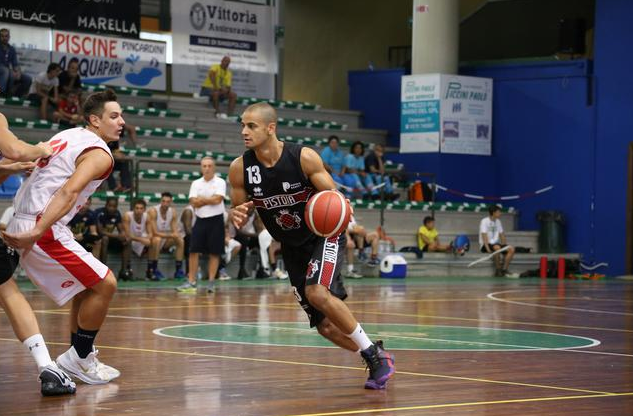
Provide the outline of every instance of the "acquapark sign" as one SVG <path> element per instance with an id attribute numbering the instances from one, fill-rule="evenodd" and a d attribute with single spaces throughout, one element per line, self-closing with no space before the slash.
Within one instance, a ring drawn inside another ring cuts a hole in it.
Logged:
<path id="1" fill-rule="evenodd" d="M 162 42 L 104 36 L 53 30 L 52 35 L 53 62 L 58 62 L 65 69 L 69 60 L 76 57 L 79 61 L 79 72 L 83 82 L 89 84 L 103 84 L 159 90 L 166 90 L 166 44 Z"/>

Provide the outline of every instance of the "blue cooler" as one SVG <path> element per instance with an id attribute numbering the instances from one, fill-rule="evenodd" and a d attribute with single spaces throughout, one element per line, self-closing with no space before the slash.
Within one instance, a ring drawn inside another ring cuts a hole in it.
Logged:
<path id="1" fill-rule="evenodd" d="M 406 260 L 402 256 L 394 254 L 390 254 L 383 258 L 380 264 L 380 278 L 405 278 L 407 271 L 407 264 Z"/>

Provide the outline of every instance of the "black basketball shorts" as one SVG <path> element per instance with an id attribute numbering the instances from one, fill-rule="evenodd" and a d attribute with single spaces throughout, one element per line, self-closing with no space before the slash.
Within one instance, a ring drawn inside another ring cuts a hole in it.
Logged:
<path id="1" fill-rule="evenodd" d="M 344 287 L 341 274 L 341 270 L 345 255 L 346 241 L 345 232 L 340 235 L 328 238 L 315 237 L 299 247 L 282 244 L 282 255 L 295 296 L 309 318 L 311 328 L 316 326 L 326 317 L 308 302 L 305 292 L 305 286 L 319 284 L 328 288 L 332 294 L 343 300 L 348 296 Z"/>
<path id="2" fill-rule="evenodd" d="M 4 283 L 9 280 L 12 276 L 19 262 L 19 256 L 16 251 L 9 247 L 0 239 L 0 285 Z"/>

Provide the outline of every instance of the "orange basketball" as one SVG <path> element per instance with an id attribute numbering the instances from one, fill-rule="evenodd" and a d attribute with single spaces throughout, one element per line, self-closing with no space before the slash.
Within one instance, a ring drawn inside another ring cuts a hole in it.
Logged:
<path id="1" fill-rule="evenodd" d="M 317 193 L 311 197 L 307 203 L 304 216 L 307 224 L 311 231 L 317 235 L 323 237 L 329 237 L 343 233 L 349 222 L 351 214 L 351 208 L 346 199 L 340 192 L 332 190 L 326 190 Z"/>

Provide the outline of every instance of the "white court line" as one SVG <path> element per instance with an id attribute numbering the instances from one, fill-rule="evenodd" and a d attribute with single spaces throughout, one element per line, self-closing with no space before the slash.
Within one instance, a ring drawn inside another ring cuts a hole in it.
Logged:
<path id="1" fill-rule="evenodd" d="M 500 302 L 518 305 L 551 309 L 563 310 L 572 311 L 593 313 L 626 316 L 633 316 L 633 313 L 620 312 L 597 310 L 581 308 L 575 308 L 558 306 L 550 305 L 544 305 L 532 303 L 516 301 L 500 298 L 497 297 L 497 295 L 510 293 L 521 292 L 525 292 L 526 289 L 523 289 L 519 290 L 511 290 L 488 293 L 486 296 L 488 299 Z M 527 289 L 528 290 L 539 290 L 537 289 Z"/>
<path id="2" fill-rule="evenodd" d="M 590 348 L 600 345 L 600 341 L 587 337 L 538 331 L 460 326 L 434 325 L 437 327 L 458 328 L 512 332 L 535 333 L 587 340 L 590 344 L 576 347 L 568 347 L 554 348 L 485 342 L 444 339 L 395 335 L 371 333 L 366 334 L 375 337 L 436 342 L 473 345 L 487 345 L 499 347 L 503 347 L 518 348 L 516 350 L 495 348 L 474 350 L 470 348 L 463 349 L 391 348 L 392 350 L 425 351 L 477 351 L 481 352 L 488 351 L 542 351 L 568 350 L 578 348 Z M 208 342 L 228 343 L 239 344 L 285 346 L 315 348 L 322 348 L 322 346 L 311 346 L 287 344 L 268 344 L 268 343 L 215 340 L 185 337 L 166 334 L 162 332 L 164 330 L 189 326 L 196 326 L 202 323 L 199 322 L 187 325 L 180 325 L 155 329 L 153 333 L 160 336 Z M 248 323 L 230 323 L 204 322 L 202 324 L 211 325 L 240 326 L 238 327 L 254 328 L 262 330 L 271 330 L 316 334 L 315 330 L 309 329 L 264 325 Z M 418 327 L 421 325 L 415 324 L 402 324 L 398 323 L 399 326 L 407 326 Z M 338 348 L 334 346 L 323 346 L 326 348 Z M 296 323 L 294 322 L 281 322 L 284 323 Z"/>

